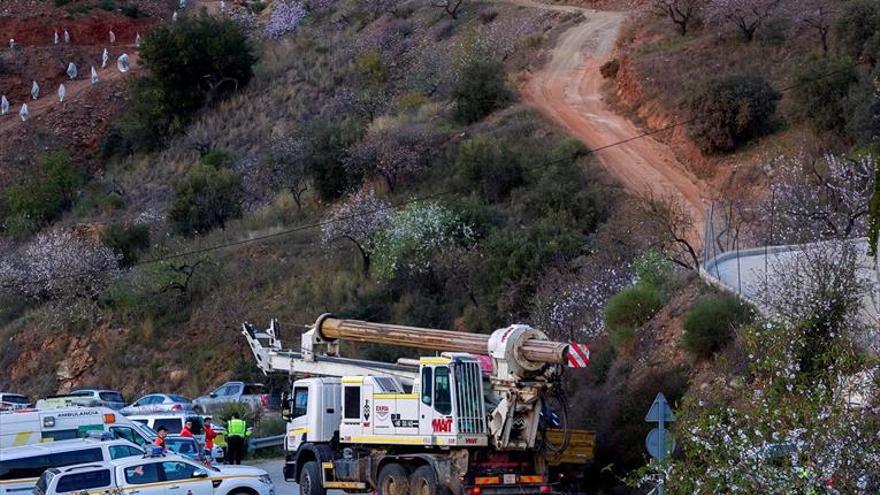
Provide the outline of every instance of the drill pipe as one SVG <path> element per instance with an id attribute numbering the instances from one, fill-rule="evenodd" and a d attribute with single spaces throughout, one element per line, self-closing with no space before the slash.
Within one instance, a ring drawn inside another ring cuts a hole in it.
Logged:
<path id="1" fill-rule="evenodd" d="M 473 353 L 483 354 L 488 352 L 489 335 L 487 335 L 369 322 L 328 317 L 322 317 L 316 323 L 315 328 L 317 333 L 326 340 L 342 339 L 357 342 L 392 345 L 441 351 Z M 529 361 L 536 363 L 565 364 L 568 344 L 531 338 L 525 341 L 518 352 L 521 357 Z"/>

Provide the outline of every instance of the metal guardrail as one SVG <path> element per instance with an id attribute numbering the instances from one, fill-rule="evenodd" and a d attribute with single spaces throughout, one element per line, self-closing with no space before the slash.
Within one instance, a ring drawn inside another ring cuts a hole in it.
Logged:
<path id="1" fill-rule="evenodd" d="M 258 438 L 253 438 L 249 439 L 248 448 L 255 450 L 266 448 L 284 446 L 285 433 L 280 435 Z"/>

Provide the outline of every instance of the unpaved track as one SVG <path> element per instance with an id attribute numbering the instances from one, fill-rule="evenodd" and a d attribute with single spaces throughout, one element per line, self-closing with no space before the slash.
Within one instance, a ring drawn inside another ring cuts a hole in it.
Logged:
<path id="1" fill-rule="evenodd" d="M 614 112 L 603 100 L 599 67 L 609 59 L 621 25 L 627 15 L 617 12 L 598 11 L 570 6 L 547 5 L 530 0 L 507 0 L 508 2 L 523 6 L 569 12 L 582 12 L 587 19 L 561 34 L 547 64 L 539 71 L 531 74 L 521 88 L 525 101 L 556 122 L 591 149 L 596 149 L 639 136 L 644 133 L 628 119 Z M 699 245 L 705 222 L 705 208 L 701 192 L 705 186 L 678 161 L 668 146 L 648 136 L 598 151 L 595 155 L 607 171 L 630 191 L 638 195 L 673 199 L 680 202 L 692 216 L 695 225 L 689 239 Z"/>
<path id="2" fill-rule="evenodd" d="M 22 103 L 27 103 L 29 115 L 28 120 L 32 120 L 46 113 L 54 108 L 59 108 L 66 105 L 76 105 L 87 101 L 87 95 L 92 87 L 91 80 L 90 67 L 79 67 L 78 79 L 64 81 L 66 95 L 64 102 L 60 102 L 57 94 L 58 86 L 50 87 L 40 85 L 40 97 L 36 100 L 29 99 L 25 101 L 10 101 L 10 114 L 0 116 L 0 132 L 4 132 L 22 124 L 18 114 Z M 115 57 L 111 57 L 105 69 L 96 68 L 99 80 L 97 84 L 128 76 L 131 77 L 131 71 L 135 71 L 135 66 L 138 60 L 138 55 L 131 46 L 128 53 L 131 70 L 129 73 L 122 73 L 117 68 L 117 62 Z"/>

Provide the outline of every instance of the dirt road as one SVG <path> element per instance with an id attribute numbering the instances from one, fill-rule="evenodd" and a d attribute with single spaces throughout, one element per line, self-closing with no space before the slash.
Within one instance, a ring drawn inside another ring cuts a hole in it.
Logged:
<path id="1" fill-rule="evenodd" d="M 88 92 L 92 89 L 90 67 L 78 67 L 79 74 L 77 79 L 64 81 L 66 95 L 64 101 L 60 103 L 57 92 L 58 86 L 48 87 L 40 85 L 40 97 L 36 100 L 28 99 L 28 101 L 10 101 L 10 113 L 0 117 L 0 133 L 4 132 L 22 124 L 19 114 L 22 103 L 27 103 L 29 114 L 28 120 L 33 120 L 50 111 L 63 105 L 75 105 L 87 98 Z M 117 68 L 116 57 L 111 57 L 105 69 L 96 68 L 99 80 L 97 84 L 127 76 L 131 78 L 131 72 L 136 71 L 135 67 L 138 57 L 133 46 L 126 49 L 132 69 L 127 73 L 120 72 Z M 99 46 L 96 50 L 100 50 Z"/>
<path id="2" fill-rule="evenodd" d="M 552 51 L 550 61 L 539 71 L 531 74 L 521 88 L 525 101 L 556 122 L 592 149 L 598 149 L 645 133 L 626 118 L 617 114 L 603 100 L 599 68 L 610 56 L 625 14 L 616 12 L 598 11 L 570 6 L 547 5 L 529 0 L 508 0 L 518 5 L 569 12 L 582 12 L 586 20 L 570 28 L 561 35 Z M 694 221 L 693 241 L 700 239 L 705 226 L 705 210 L 702 196 L 703 186 L 676 158 L 668 146 L 650 137 L 644 137 L 597 151 L 596 156 L 605 169 L 631 192 L 641 195 L 676 199 L 689 211 Z"/>

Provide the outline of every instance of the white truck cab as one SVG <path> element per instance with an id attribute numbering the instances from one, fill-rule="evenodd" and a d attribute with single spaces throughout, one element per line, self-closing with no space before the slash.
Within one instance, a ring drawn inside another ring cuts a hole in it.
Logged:
<path id="1" fill-rule="evenodd" d="M 117 493 L 127 495 L 221 495 L 236 494 L 275 495 L 274 483 L 266 472 L 257 468 L 242 466 L 207 467 L 177 455 L 122 459 L 106 462 L 99 462 L 46 470 L 40 477 L 33 491 L 34 495 L 51 495 L 74 494 L 103 495 L 109 493 Z"/>

